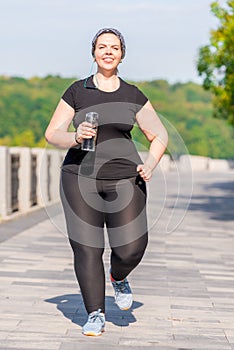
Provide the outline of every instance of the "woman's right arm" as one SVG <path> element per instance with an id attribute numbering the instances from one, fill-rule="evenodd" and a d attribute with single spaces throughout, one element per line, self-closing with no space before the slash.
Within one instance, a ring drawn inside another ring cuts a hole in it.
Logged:
<path id="1" fill-rule="evenodd" d="M 67 132 L 74 116 L 75 112 L 73 108 L 63 100 L 61 99 L 57 106 L 48 126 L 45 133 L 45 137 L 47 142 L 59 148 L 70 148 L 78 144 L 75 141 L 75 132 Z"/>
<path id="2" fill-rule="evenodd" d="M 77 143 L 82 143 L 83 138 L 90 138 L 95 135 L 95 131 L 91 128 L 89 123 L 84 122 L 79 125 L 76 131 L 72 132 L 68 131 L 70 125 L 75 114 L 75 110 L 67 103 L 66 103 L 62 98 L 58 104 L 56 109 L 46 130 L 45 135 L 46 141 L 56 147 L 65 149 L 77 146 Z"/>

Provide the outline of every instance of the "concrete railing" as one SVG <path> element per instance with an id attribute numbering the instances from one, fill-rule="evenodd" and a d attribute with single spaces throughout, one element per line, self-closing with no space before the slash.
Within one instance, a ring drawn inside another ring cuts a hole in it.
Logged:
<path id="1" fill-rule="evenodd" d="M 19 214 L 24 214 L 39 207 L 43 207 L 50 204 L 56 203 L 59 199 L 59 189 L 60 167 L 64 157 L 64 152 L 59 150 L 45 149 L 36 148 L 14 147 L 10 148 L 6 147 L 0 147 L 0 179 L 0 221 L 4 220 Z"/>
<path id="2" fill-rule="evenodd" d="M 187 171 L 188 169 L 188 164 L 192 171 L 203 171 L 218 172 L 222 172 L 234 170 L 234 160 L 217 159 L 213 159 L 208 157 L 196 156 L 187 155 L 183 155 L 181 156 L 180 156 L 178 164 L 179 164 L 180 171 Z"/>
<path id="3" fill-rule="evenodd" d="M 17 147 L 0 147 L 0 222 L 21 214 L 25 214 L 36 208 L 43 207 L 58 202 L 59 198 L 59 190 L 60 168 L 66 151 L 48 149 Z M 159 164 L 161 171 L 165 172 L 170 171 L 188 172 L 199 171 L 223 171 L 234 170 L 234 161 L 220 160 L 216 160 L 204 157 L 186 155 L 182 155 L 177 161 L 172 161 L 169 155 L 164 155 Z M 141 152 L 142 159 L 144 160 L 146 154 Z"/>
<path id="4" fill-rule="evenodd" d="M 217 172 L 230 171 L 234 170 L 234 160 L 216 159 L 211 159 L 213 158 L 191 155 L 182 155 L 177 159 L 173 161 L 169 155 L 164 155 L 159 164 L 162 171 L 174 171 L 183 172 L 210 171 Z M 143 160 L 145 157 L 144 153 L 140 153 Z"/>

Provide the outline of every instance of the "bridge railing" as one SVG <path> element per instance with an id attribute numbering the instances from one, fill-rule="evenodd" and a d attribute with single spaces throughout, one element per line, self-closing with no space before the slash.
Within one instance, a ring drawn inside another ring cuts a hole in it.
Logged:
<path id="1" fill-rule="evenodd" d="M 24 214 L 36 208 L 45 206 L 57 202 L 59 199 L 59 189 L 60 167 L 64 157 L 64 151 L 49 149 L 18 147 L 0 147 L 0 178 L 0 221 L 14 216 L 20 214 Z"/>
<path id="2" fill-rule="evenodd" d="M 8 147 L 0 146 L 0 222 L 21 214 L 25 214 L 37 208 L 44 207 L 59 201 L 59 194 L 60 168 L 66 151 L 50 149 L 19 147 Z M 159 166 L 160 170 L 164 172 L 171 171 L 184 172 L 205 171 L 225 171 L 234 170 L 234 161 L 230 161 L 221 159 L 213 159 L 205 157 L 185 155 L 181 156 L 175 160 L 166 154 L 161 160 Z M 142 160 L 145 159 L 146 153 L 141 153 Z"/>

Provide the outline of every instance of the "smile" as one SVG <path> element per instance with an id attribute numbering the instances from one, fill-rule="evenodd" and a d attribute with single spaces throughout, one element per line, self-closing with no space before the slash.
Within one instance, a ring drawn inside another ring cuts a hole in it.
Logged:
<path id="1" fill-rule="evenodd" d="M 104 58 L 103 60 L 108 63 L 110 63 L 114 61 L 114 59 L 112 58 L 106 57 L 108 58 Z"/>

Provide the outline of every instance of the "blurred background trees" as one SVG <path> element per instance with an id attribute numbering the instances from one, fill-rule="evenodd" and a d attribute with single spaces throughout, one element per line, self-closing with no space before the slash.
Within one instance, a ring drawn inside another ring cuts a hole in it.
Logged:
<path id="1" fill-rule="evenodd" d="M 134 83 L 145 93 L 152 103 L 158 113 L 162 115 L 177 131 L 181 136 L 190 154 L 206 156 L 214 158 L 234 158 L 234 147 L 233 130 L 231 126 L 221 120 L 212 118 L 212 93 L 204 90 L 202 86 L 191 82 L 171 84 L 164 80 L 155 80 Z M 62 94 L 65 90 L 76 78 L 62 78 L 58 76 L 48 76 L 43 78 L 34 77 L 29 79 L 14 77 L 0 77 L 0 145 L 15 146 L 38 147 L 44 147 L 46 144 L 44 133 L 55 108 Z M 139 148 L 143 149 L 148 146 L 147 140 L 137 127 L 132 132 L 135 141 Z M 169 142 L 174 142 L 172 138 Z"/>
<path id="2" fill-rule="evenodd" d="M 214 109 L 213 113 L 215 117 L 226 119 L 234 128 L 234 0 L 229 0 L 224 7 L 219 5 L 218 1 L 213 2 L 211 5 L 211 11 L 217 19 L 219 23 L 218 28 L 211 31 L 210 36 L 210 43 L 207 45 L 200 48 L 199 52 L 199 56 L 197 64 L 199 75 L 203 77 L 203 85 L 205 89 L 209 90 L 214 94 L 213 103 Z"/>

